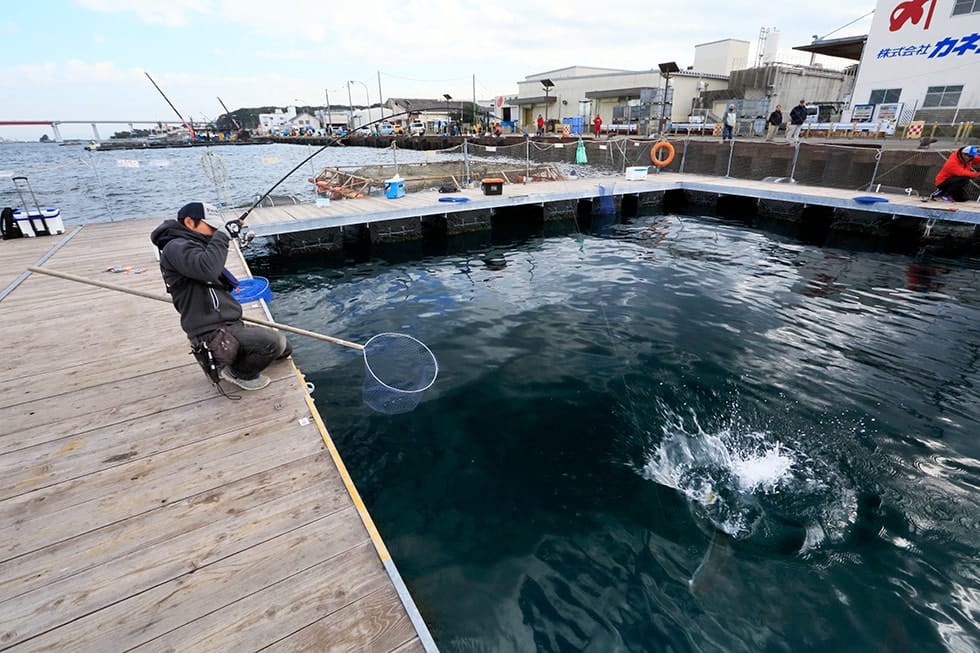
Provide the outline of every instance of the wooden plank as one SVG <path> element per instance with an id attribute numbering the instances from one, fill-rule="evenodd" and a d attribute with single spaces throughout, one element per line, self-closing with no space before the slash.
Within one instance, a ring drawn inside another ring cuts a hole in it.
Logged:
<path id="1" fill-rule="evenodd" d="M 335 651 L 339 653 L 362 651 L 367 652 L 396 650 L 422 650 L 421 645 L 416 648 L 407 645 L 419 642 L 418 638 L 393 589 L 387 585 L 362 600 L 348 605 L 334 613 L 320 619 L 267 649 L 270 653 L 296 651 Z"/>
<path id="2" fill-rule="evenodd" d="M 338 482 L 327 497 L 322 485 L 266 502 L 246 512 L 236 505 L 234 517 L 158 543 L 40 587 L 0 605 L 4 618 L 6 643 L 25 640 L 70 623 L 60 637 L 72 639 L 71 645 L 50 650 L 77 650 L 87 634 L 101 650 L 124 650 L 287 577 L 292 569 L 304 569 L 355 546 L 369 542 L 366 531 L 358 523 L 349 497 Z M 142 626 L 136 634 L 116 631 L 108 641 L 105 623 L 128 629 L 133 614 L 158 615 Z M 77 619 L 102 611 L 90 633 Z M 30 650 L 41 650 L 50 644 L 34 649 L 42 642 L 29 642 Z M 126 578 L 125 584 L 118 583 L 117 578 Z"/>
<path id="3" fill-rule="evenodd" d="M 392 650 L 391 653 L 422 653 L 426 650 L 417 636 L 416 638 Z"/>
<path id="4" fill-rule="evenodd" d="M 233 520 L 232 537 L 236 537 L 239 516 L 270 503 L 299 507 L 309 490 L 320 500 L 316 510 L 327 512 L 345 507 L 350 498 L 343 489 L 329 455 L 321 451 L 234 481 L 128 519 L 113 523 L 84 535 L 67 539 L 57 544 L 37 549 L 16 558 L 0 563 L 0 615 L 5 614 L 4 603 L 29 592 L 106 565 L 165 543 L 175 543 L 183 536 L 198 540 L 224 541 L 229 535 L 207 535 L 227 528 L 229 519 Z"/>
<path id="5" fill-rule="evenodd" d="M 75 391 L 110 383 L 116 380 L 134 377 L 157 371 L 163 371 L 181 367 L 192 370 L 190 350 L 170 344 L 150 347 L 140 352 L 109 355 L 100 359 L 63 367 L 56 367 L 54 362 L 48 362 L 46 370 L 16 369 L 11 373 L 27 375 L 0 379 L 0 407 L 12 406 L 39 398 L 62 396 Z M 202 383 L 202 391 L 210 386 L 199 367 L 196 374 L 189 374 L 189 378 L 200 377 L 190 382 Z"/>
<path id="6" fill-rule="evenodd" d="M 295 632 L 317 619 L 328 618 L 342 608 L 354 604 L 390 585 L 384 573 L 365 573 L 371 570 L 378 571 L 382 569 L 376 553 L 369 542 L 338 555 L 336 560 L 328 560 L 292 575 L 288 579 L 247 596 L 217 611 L 174 630 L 133 650 L 138 651 L 232 651 L 257 650 L 276 643 L 287 633 Z M 322 641 L 309 650 L 321 651 L 332 648 L 334 642 Z M 402 609 L 402 619 L 408 619 Z M 304 649 L 293 647 L 293 651 Z"/>
<path id="7" fill-rule="evenodd" d="M 164 410 L 159 404 L 146 404 L 148 413 L 129 420 L 86 432 L 69 434 L 49 428 L 25 434 L 19 432 L 0 440 L 3 454 L 0 458 L 0 500 L 9 498 L 83 476 L 121 463 L 159 454 L 208 437 L 214 430 L 201 428 L 187 429 L 187 424 L 205 425 L 226 407 L 220 404 L 229 400 L 219 396 L 211 396 L 204 400 L 194 399 L 184 404 L 169 406 Z M 295 402 L 287 408 L 273 390 L 254 400 L 257 404 L 254 408 L 274 413 L 277 406 L 282 411 L 291 410 L 291 417 L 296 420 L 309 414 L 304 403 Z M 235 411 L 233 415 L 223 417 L 222 428 L 247 426 L 255 417 L 239 421 L 240 411 Z M 30 438 L 42 441 L 33 443 Z"/>
<path id="8" fill-rule="evenodd" d="M 0 523 L 7 524 L 6 539 L 0 543 L 0 561 L 99 527 L 214 488 L 243 476 L 257 473 L 288 460 L 307 455 L 317 446 L 315 427 L 311 424 L 301 428 L 295 422 L 295 412 L 287 408 L 288 422 L 277 415 L 258 422 L 261 412 L 250 413 L 251 421 L 223 419 L 215 426 L 213 418 L 197 423 L 191 421 L 175 425 L 175 429 L 218 431 L 218 435 L 158 454 L 107 468 L 98 472 L 12 497 L 0 502 Z M 305 428 L 306 438 L 289 437 L 291 433 Z M 260 410 L 268 411 L 262 404 Z"/>
<path id="9" fill-rule="evenodd" d="M 43 442 L 81 434 L 137 418 L 154 415 L 163 410 L 187 405 L 199 401 L 222 396 L 205 383 L 203 374 L 197 364 L 189 362 L 183 366 L 113 381 L 67 394 L 56 403 L 44 397 L 0 409 L 0 453 Z M 289 378 L 294 372 L 287 364 L 276 364 L 265 371 L 273 381 Z"/>

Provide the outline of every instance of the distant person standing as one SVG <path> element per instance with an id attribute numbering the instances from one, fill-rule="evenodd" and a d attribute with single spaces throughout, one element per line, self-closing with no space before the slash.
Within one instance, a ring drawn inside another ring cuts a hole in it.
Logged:
<path id="1" fill-rule="evenodd" d="M 544 130 L 545 122 L 543 117 L 540 113 L 536 120 L 537 128 L 537 135 L 541 136 L 544 134 Z"/>
<path id="2" fill-rule="evenodd" d="M 723 119 L 722 142 L 726 141 L 733 138 L 734 129 L 737 123 L 737 117 L 734 104 L 730 104 L 726 113 Z"/>
<path id="3" fill-rule="evenodd" d="M 601 132 L 602 122 L 601 116 L 597 115 L 596 116 L 593 121 L 594 127 L 594 136 L 598 138 Z"/>
<path id="4" fill-rule="evenodd" d="M 781 105 L 777 104 L 774 111 L 770 115 L 767 121 L 768 125 L 767 135 L 765 140 L 768 142 L 772 142 L 782 124 L 783 120 Z"/>
<path id="5" fill-rule="evenodd" d="M 787 142 L 798 142 L 801 129 L 806 119 L 807 115 L 805 104 L 805 100 L 801 99 L 798 105 L 790 111 L 790 124 L 787 129 L 786 138 Z"/>
<path id="6" fill-rule="evenodd" d="M 929 200 L 937 199 L 947 201 L 963 202 L 967 201 L 966 186 L 970 180 L 980 178 L 980 172 L 973 168 L 980 165 L 980 149 L 976 146 L 964 146 L 951 153 L 935 178 L 936 190 L 930 195 Z"/>

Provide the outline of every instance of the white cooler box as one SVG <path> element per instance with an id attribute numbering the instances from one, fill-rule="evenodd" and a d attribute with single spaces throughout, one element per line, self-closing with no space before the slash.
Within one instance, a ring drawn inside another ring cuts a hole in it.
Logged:
<path id="1" fill-rule="evenodd" d="M 643 180 L 647 178 L 648 172 L 648 168 L 645 166 L 639 166 L 635 167 L 627 167 L 625 173 L 625 180 Z"/>
<path id="2" fill-rule="evenodd" d="M 36 209 L 27 213 L 22 209 L 15 210 L 12 217 L 25 237 L 61 234 L 65 231 L 59 209 L 50 207 L 40 207 L 40 214 Z"/>

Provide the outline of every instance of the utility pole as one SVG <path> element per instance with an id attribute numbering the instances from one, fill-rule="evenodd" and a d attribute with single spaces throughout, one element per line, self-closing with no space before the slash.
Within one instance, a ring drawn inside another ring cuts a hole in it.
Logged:
<path id="1" fill-rule="evenodd" d="M 381 108 L 381 118 L 384 119 L 383 104 L 383 99 L 381 83 L 380 70 L 378 70 L 377 73 L 378 84 L 379 96 L 379 104 Z"/>
<path id="2" fill-rule="evenodd" d="M 329 94 L 329 90 L 325 88 L 325 91 L 327 106 L 328 119 L 327 132 L 329 136 L 332 125 L 332 120 L 330 103 Z"/>
<path id="3" fill-rule="evenodd" d="M 349 128 L 352 132 L 354 128 L 353 122 L 352 101 L 350 87 L 350 81 L 347 81 L 347 85 L 349 104 L 348 112 L 349 116 Z"/>

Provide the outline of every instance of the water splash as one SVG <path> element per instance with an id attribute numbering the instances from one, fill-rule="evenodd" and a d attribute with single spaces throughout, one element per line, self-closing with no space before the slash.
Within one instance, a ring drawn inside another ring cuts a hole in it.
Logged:
<path id="1" fill-rule="evenodd" d="M 796 551 L 817 548 L 827 539 L 839 540 L 854 519 L 855 495 L 835 470 L 799 450 L 800 443 L 786 443 L 765 430 L 752 429 L 733 424 L 712 430 L 704 430 L 693 412 L 686 418 L 660 404 L 659 411 L 661 434 L 652 434 L 637 472 L 643 477 L 679 492 L 690 500 L 693 515 L 736 540 L 751 540 L 781 547 L 791 541 Z"/>

